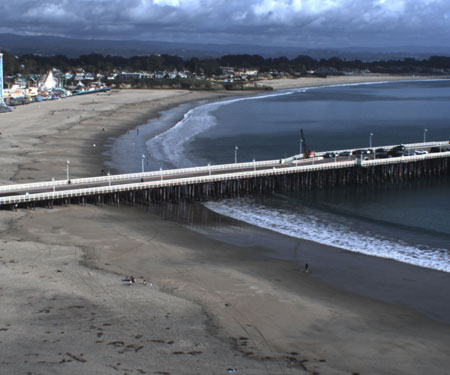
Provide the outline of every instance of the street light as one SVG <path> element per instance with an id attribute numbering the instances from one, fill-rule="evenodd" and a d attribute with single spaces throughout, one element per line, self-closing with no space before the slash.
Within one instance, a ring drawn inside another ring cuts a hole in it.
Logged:
<path id="1" fill-rule="evenodd" d="M 141 161 L 142 173 L 144 173 L 144 162 L 145 156 L 143 153 L 142 156 Z"/>
<path id="2" fill-rule="evenodd" d="M 69 184 L 70 182 L 70 161 L 68 160 L 67 159 L 66 164 L 67 180 Z"/>
<path id="3" fill-rule="evenodd" d="M 235 164 L 237 164 L 237 155 L 238 147 L 236 144 L 235 149 Z"/>
<path id="4" fill-rule="evenodd" d="M 209 176 L 211 176 L 211 163 L 208 163 L 208 166 Z"/>
<path id="5" fill-rule="evenodd" d="M 254 170 L 256 173 L 256 162 L 255 158 L 253 158 Z"/>
<path id="6" fill-rule="evenodd" d="M 299 152 L 300 156 L 301 156 L 303 152 L 303 142 L 304 142 L 302 138 L 300 141 L 300 154 Z"/>
<path id="7" fill-rule="evenodd" d="M 370 133 L 369 142 L 369 148 L 372 148 L 372 138 L 374 134 L 372 132 Z"/>
<path id="8" fill-rule="evenodd" d="M 423 141 L 425 144 L 426 140 L 426 135 L 428 131 L 429 130 L 425 128 L 424 130 Z"/>

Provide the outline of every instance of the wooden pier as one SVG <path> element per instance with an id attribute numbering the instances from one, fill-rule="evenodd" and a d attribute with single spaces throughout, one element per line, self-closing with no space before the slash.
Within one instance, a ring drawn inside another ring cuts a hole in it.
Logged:
<path id="1" fill-rule="evenodd" d="M 111 204 L 146 205 L 157 202 L 204 201 L 253 195 L 329 188 L 340 185 L 379 184 L 387 182 L 399 183 L 434 176 L 449 175 L 449 141 L 406 145 L 411 148 L 444 147 L 444 151 L 415 155 L 381 159 L 345 158 L 323 159 L 324 153 L 318 153 L 314 159 L 303 159 L 299 156 L 277 160 L 198 167 L 173 170 L 96 177 L 70 180 L 50 181 L 38 183 L 0 186 L 0 209 L 14 209 L 20 207 L 32 208 L 38 206 L 51 208 L 55 205 L 84 204 Z"/>

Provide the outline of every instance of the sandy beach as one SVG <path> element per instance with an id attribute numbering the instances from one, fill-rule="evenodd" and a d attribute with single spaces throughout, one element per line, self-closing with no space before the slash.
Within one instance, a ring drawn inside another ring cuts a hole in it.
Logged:
<path id="1" fill-rule="evenodd" d="M 402 374 L 446 374 L 450 365 L 450 308 L 447 295 L 450 278 L 448 274 L 344 251 L 306 241 L 294 240 L 210 214 L 196 204 L 178 208 L 180 213 L 173 216 L 150 213 L 144 208 L 105 206 L 76 206 L 0 212 L 0 372 L 12 374 Z M 123 90 L 18 107 L 10 113 L 0 114 L 0 184 L 7 184 L 64 178 L 68 159 L 73 178 L 99 175 L 107 160 L 106 145 L 114 138 L 157 116 L 160 111 L 188 102 L 206 99 L 211 100 L 241 93 L 170 90 Z M 336 84 L 396 80 L 406 77 L 352 76 L 260 82 L 278 89 Z M 299 265 L 265 256 L 267 252 L 283 246 L 297 248 L 305 261 L 313 265 L 309 274 Z M 234 242 L 202 235 L 201 228 L 216 225 L 237 235 Z M 135 275 L 137 283 L 131 286 L 122 281 L 126 275 Z M 262 238 L 245 243 L 245 237 Z"/>

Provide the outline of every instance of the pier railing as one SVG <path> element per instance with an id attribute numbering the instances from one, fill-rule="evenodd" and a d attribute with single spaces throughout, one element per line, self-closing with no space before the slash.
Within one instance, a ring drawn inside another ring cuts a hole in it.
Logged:
<path id="1" fill-rule="evenodd" d="M 238 163 L 218 165 L 211 165 L 195 167 L 191 167 L 178 169 L 162 170 L 124 174 L 110 175 L 82 178 L 69 179 L 72 186 L 89 184 L 117 182 L 135 179 L 138 180 L 147 178 L 158 177 L 163 178 L 168 176 L 192 174 L 205 173 L 209 172 L 214 173 L 220 172 L 226 170 L 250 168 L 260 168 L 275 165 L 279 165 L 282 159 L 272 160 Z M 45 188 L 50 188 L 63 186 L 67 186 L 69 180 L 66 179 L 62 180 L 53 180 L 34 183 L 20 184 L 16 184 L 0 186 L 0 194 L 20 190 L 24 191 Z"/>
<path id="2" fill-rule="evenodd" d="M 43 201 L 86 196 L 166 187 L 207 183 L 221 181 L 253 178 L 297 173 L 354 167 L 358 166 L 367 167 L 386 164 L 392 164 L 405 163 L 440 158 L 450 158 L 450 151 L 419 155 L 395 157 L 387 159 L 363 160 L 355 160 L 320 163 L 305 165 L 292 165 L 282 166 L 271 161 L 266 165 L 272 165 L 272 168 L 256 169 L 244 171 L 234 172 L 220 173 L 189 177 L 174 178 L 123 184 L 102 186 L 83 188 L 76 188 L 68 190 L 62 190 L 38 193 L 27 193 L 25 194 L 0 197 L 0 205 L 7 205 L 31 202 L 36 201 Z M 132 178 L 136 175 L 138 179 L 142 177 L 160 176 L 160 172 L 153 172 L 130 174 L 126 175 Z M 107 182 L 110 181 L 103 177 L 80 179 L 84 181 Z M 191 173 L 196 171 L 208 171 L 209 166 L 205 169 L 205 167 L 183 169 L 183 171 L 190 171 Z M 248 163 L 238 163 L 243 167 L 254 167 L 254 162 Z M 22 184 L 35 187 L 48 187 L 48 185 L 44 186 L 40 183 L 34 184 Z M 119 181 L 119 177 L 124 175 L 117 175 L 115 180 Z M 67 180 L 63 180 L 67 188 Z M 220 168 L 216 168 L 215 171 L 220 171 Z M 54 186 L 52 181 L 50 187 Z"/>
<path id="3" fill-rule="evenodd" d="M 406 144 L 402 144 L 407 149 L 426 148 L 437 147 L 449 146 L 449 141 L 433 141 L 429 142 L 414 143 Z M 368 147 L 362 147 L 350 149 L 335 150 L 331 152 L 337 153 L 346 152 L 352 152 L 356 150 L 363 150 L 367 149 L 374 150 L 378 148 L 383 148 L 389 150 L 393 148 L 399 146 L 398 145 L 393 145 L 381 146 L 383 145 Z M 321 151 L 314 154 L 320 156 L 321 156 L 331 151 Z M 294 158 L 299 156 L 297 154 Z"/>
<path id="4" fill-rule="evenodd" d="M 81 178 L 70 179 L 70 184 L 74 187 L 78 185 L 101 184 L 105 183 L 112 184 L 116 182 L 131 180 L 138 180 L 157 177 L 161 179 L 169 177 L 207 173 L 214 174 L 220 173 L 225 170 L 239 170 L 249 168 L 256 169 L 284 165 L 295 161 L 297 165 L 317 160 L 328 152 L 326 151 L 315 153 L 316 159 L 305 159 L 300 155 L 282 159 L 258 161 L 217 165 L 210 165 L 177 169 L 150 171 L 125 174 L 109 175 Z M 5 194 L 9 192 L 28 191 L 47 188 L 56 190 L 57 187 L 67 186 L 68 180 L 64 179 L 62 180 L 52 180 L 34 183 L 19 184 L 15 184 L 0 186 L 0 194 Z M 407 149 L 449 146 L 449 141 L 442 141 L 438 142 L 432 142 L 404 144 Z M 375 165 L 388 164 L 397 158 L 390 158 L 388 159 L 377 159 L 377 163 L 371 163 L 367 164 L 367 161 L 362 161 L 361 165 Z M 357 148 L 351 149 L 332 151 L 337 153 L 353 151 L 365 148 Z M 386 146 L 379 146 L 388 150 L 395 147 L 393 144 Z M 382 162 L 378 163 L 379 160 L 388 160 L 388 162 Z"/>
<path id="5" fill-rule="evenodd" d="M 444 152 L 432 153 L 421 155 L 416 155 L 404 156 L 393 158 L 381 159 L 377 159 L 365 160 L 361 161 L 361 165 L 364 166 L 387 165 L 385 164 L 403 163 L 412 162 L 422 160 L 432 159 L 446 157 L 450 157 L 450 151 Z"/>

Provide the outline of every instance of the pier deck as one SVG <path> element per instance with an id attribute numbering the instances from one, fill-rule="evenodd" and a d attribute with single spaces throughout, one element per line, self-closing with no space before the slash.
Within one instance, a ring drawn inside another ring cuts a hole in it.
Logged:
<path id="1" fill-rule="evenodd" d="M 0 208 L 28 207 L 38 205 L 45 205 L 77 203 L 119 203 L 144 204 L 156 201 L 206 200 L 278 191 L 290 191 L 302 189 L 320 188 L 342 184 L 381 183 L 387 181 L 402 181 L 432 175 L 447 175 L 449 171 L 450 146 L 448 141 L 411 144 L 404 145 L 412 154 L 415 150 L 428 150 L 424 154 L 377 159 L 377 153 L 359 156 L 338 156 L 343 153 L 356 150 L 338 150 L 335 157 L 324 158 L 327 152 L 316 153 L 314 158 L 305 159 L 298 155 L 284 159 L 217 165 L 139 173 L 113 175 L 63 180 L 0 186 Z M 384 146 L 388 151 L 395 146 Z"/>

